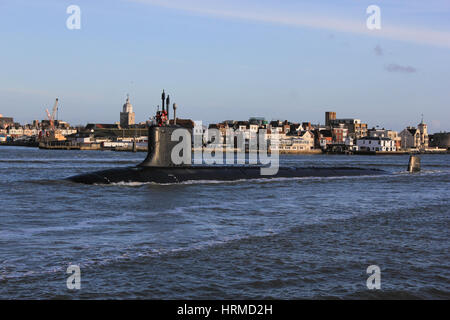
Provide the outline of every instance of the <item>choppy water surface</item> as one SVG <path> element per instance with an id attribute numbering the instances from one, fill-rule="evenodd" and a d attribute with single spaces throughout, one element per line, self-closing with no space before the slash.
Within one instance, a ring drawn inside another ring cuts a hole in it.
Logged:
<path id="1" fill-rule="evenodd" d="M 379 168 L 393 172 L 390 176 L 292 179 L 280 179 L 272 181 L 243 181 L 223 183 L 187 183 L 179 185 L 123 184 L 104 186 L 73 184 L 62 179 L 76 174 L 120 166 L 131 166 L 140 162 L 146 154 L 87 151 L 53 151 L 28 148 L 0 147 L 0 298 L 139 298 L 162 299 L 189 298 L 211 299 L 218 298 L 443 298 L 450 299 L 449 209 L 450 155 L 423 155 L 421 174 L 405 174 L 408 156 L 286 156 L 281 159 L 282 164 L 294 166 L 352 166 Z M 66 269 L 72 263 L 81 267 L 81 291 L 71 291 L 66 288 Z M 381 269 L 381 291 L 369 291 L 366 286 L 368 265 L 378 265 Z"/>

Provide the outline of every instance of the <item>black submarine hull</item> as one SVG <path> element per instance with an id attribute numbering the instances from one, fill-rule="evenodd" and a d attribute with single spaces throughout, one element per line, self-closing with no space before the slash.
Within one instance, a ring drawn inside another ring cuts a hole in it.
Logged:
<path id="1" fill-rule="evenodd" d="M 162 184 L 171 183 L 181 183 L 189 181 L 229 181 L 255 179 L 289 178 L 304 177 L 329 177 L 352 176 L 379 175 L 388 174 L 387 172 L 379 169 L 370 169 L 346 167 L 309 167 L 305 168 L 289 167 L 280 167 L 277 174 L 268 176 L 261 175 L 260 167 L 230 166 L 224 166 L 220 167 L 216 166 L 180 167 L 151 167 L 137 166 L 104 170 L 72 177 L 67 179 L 73 182 L 88 184 L 103 184 L 139 182 L 144 183 L 158 183 Z"/>

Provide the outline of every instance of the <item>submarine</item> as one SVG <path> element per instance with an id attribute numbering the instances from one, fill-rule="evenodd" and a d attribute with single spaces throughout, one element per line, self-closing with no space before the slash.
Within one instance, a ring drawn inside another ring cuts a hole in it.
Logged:
<path id="1" fill-rule="evenodd" d="M 162 100 L 162 111 L 158 110 L 154 121 L 148 130 L 148 151 L 146 159 L 137 166 L 109 169 L 78 175 L 67 179 L 73 182 L 87 184 L 99 184 L 130 183 L 134 182 L 163 184 L 180 183 L 191 181 L 231 181 L 257 179 L 292 178 L 313 177 L 369 176 L 390 174 L 389 172 L 379 169 L 347 167 L 279 167 L 276 173 L 271 175 L 261 175 L 262 165 L 197 165 L 190 163 L 177 164 L 173 162 L 171 154 L 178 142 L 171 139 L 175 130 L 182 127 L 176 123 L 176 104 L 173 105 L 174 111 L 173 121 L 168 120 L 169 101 L 167 98 L 167 111 L 164 107 L 165 98 L 163 91 Z M 417 161 L 413 162 L 417 170 Z"/>

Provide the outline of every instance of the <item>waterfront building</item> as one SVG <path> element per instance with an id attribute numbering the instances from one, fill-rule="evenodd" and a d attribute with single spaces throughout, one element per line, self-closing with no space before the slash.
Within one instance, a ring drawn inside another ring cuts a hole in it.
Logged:
<path id="1" fill-rule="evenodd" d="M 371 137 L 386 137 L 394 141 L 394 145 L 398 151 L 401 147 L 401 139 L 399 136 L 397 131 L 384 129 L 385 128 L 379 129 L 373 128 L 368 130 L 368 136 Z"/>
<path id="2" fill-rule="evenodd" d="M 347 148 L 347 150 L 351 150 L 352 151 L 356 149 L 355 145 L 354 144 L 354 139 L 350 138 L 352 137 L 347 136 L 344 142 L 344 143 Z"/>
<path id="3" fill-rule="evenodd" d="M 297 135 L 289 135 L 281 138 L 279 144 L 278 148 L 280 151 L 305 152 L 310 151 L 314 149 L 314 135 L 311 131 L 307 130 L 298 133 Z"/>
<path id="4" fill-rule="evenodd" d="M 296 139 L 296 141 L 300 142 L 300 149 L 298 150 L 304 150 L 309 151 L 313 149 L 314 149 L 314 137 L 315 139 L 313 132 L 309 130 L 305 130 L 300 133 Z"/>
<path id="5" fill-rule="evenodd" d="M 425 149 L 428 148 L 429 144 L 429 139 L 428 135 L 427 126 L 423 121 L 423 117 L 421 121 L 421 122 L 418 126 L 420 142 L 420 146 Z"/>
<path id="6" fill-rule="evenodd" d="M 313 131 L 315 140 L 315 148 L 317 148 L 326 149 L 328 144 L 331 144 L 333 139 L 331 130 L 327 129 L 317 129 Z"/>
<path id="7" fill-rule="evenodd" d="M 395 142 L 389 138 L 385 137 L 372 137 L 366 136 L 368 137 L 364 137 L 357 140 L 357 149 L 360 151 L 372 151 L 370 152 L 379 151 L 385 151 L 383 152 L 392 151 L 396 151 Z"/>
<path id="8" fill-rule="evenodd" d="M 75 134 L 79 131 L 78 130 L 74 128 L 67 128 L 63 129 L 59 129 L 58 131 L 61 135 L 66 136 L 70 135 Z"/>
<path id="9" fill-rule="evenodd" d="M 8 130 L 8 134 L 15 137 L 23 136 L 24 134 L 24 129 L 21 127 L 20 126 L 16 127 L 15 126 L 13 127 L 9 127 Z"/>
<path id="10" fill-rule="evenodd" d="M 332 142 L 335 144 L 343 144 L 345 141 L 348 135 L 348 128 L 345 127 L 344 124 L 341 124 L 337 127 L 333 127 L 331 131 L 332 133 Z"/>
<path id="11" fill-rule="evenodd" d="M 344 127 L 348 129 L 348 134 L 351 138 L 356 139 L 367 136 L 367 125 L 366 123 L 362 123 L 360 119 L 348 118 L 346 119 L 337 119 L 331 120 L 329 121 L 331 128 L 339 127 L 340 125 L 344 125 Z"/>
<path id="12" fill-rule="evenodd" d="M 434 148 L 449 149 L 450 149 L 450 132 L 440 132 L 429 136 L 429 146 Z"/>
<path id="13" fill-rule="evenodd" d="M 28 136 L 36 136 L 38 135 L 40 130 L 36 127 L 28 126 L 27 125 L 23 127 L 23 135 Z"/>
<path id="14" fill-rule="evenodd" d="M 401 139 L 397 131 L 391 130 L 387 130 L 387 137 L 394 141 L 394 144 L 396 148 L 396 150 L 400 150 L 401 148 Z"/>
<path id="15" fill-rule="evenodd" d="M 408 127 L 402 131 L 399 135 L 401 140 L 401 147 L 404 149 L 427 149 L 429 144 L 429 139 L 427 130 L 427 126 L 422 120 L 418 127 L 419 128 L 412 127 Z"/>
<path id="16" fill-rule="evenodd" d="M 412 127 L 407 127 L 407 128 L 400 132 L 401 144 L 402 149 L 404 149 L 419 148 L 420 144 L 420 141 L 419 132 L 416 128 Z"/>
<path id="17" fill-rule="evenodd" d="M 129 95 L 127 95 L 127 98 L 125 103 L 123 106 L 123 110 L 120 114 L 120 127 L 123 128 L 127 128 L 135 124 L 135 112 L 134 114 L 132 105 L 129 100 Z"/>

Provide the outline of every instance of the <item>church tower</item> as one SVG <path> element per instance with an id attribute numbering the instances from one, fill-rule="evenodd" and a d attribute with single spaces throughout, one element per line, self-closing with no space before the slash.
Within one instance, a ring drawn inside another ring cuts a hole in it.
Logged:
<path id="1" fill-rule="evenodd" d="M 133 112 L 133 108 L 129 100 L 129 95 L 127 95 L 127 98 L 125 103 L 123 106 L 123 110 L 120 114 L 120 124 L 121 128 L 126 128 L 130 126 L 135 124 L 135 113 Z"/>
<path id="2" fill-rule="evenodd" d="M 420 125 L 419 123 L 418 128 L 420 136 L 420 147 L 423 148 L 428 148 L 429 141 L 427 129 L 427 125 L 423 122 L 423 116 L 422 114 L 422 119 Z"/>

